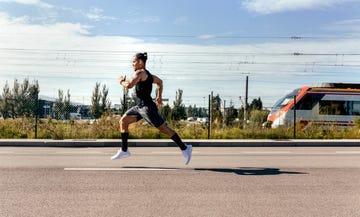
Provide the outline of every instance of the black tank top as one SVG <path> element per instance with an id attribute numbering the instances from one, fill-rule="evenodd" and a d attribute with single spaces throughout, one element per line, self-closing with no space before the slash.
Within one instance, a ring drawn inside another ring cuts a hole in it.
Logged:
<path id="1" fill-rule="evenodd" d="M 145 105 L 150 102 L 152 102 L 152 98 L 151 96 L 153 81 L 153 77 L 148 70 L 144 70 L 147 74 L 148 75 L 146 80 L 145 81 L 141 81 L 136 84 L 136 93 L 138 100 L 138 105 Z"/>

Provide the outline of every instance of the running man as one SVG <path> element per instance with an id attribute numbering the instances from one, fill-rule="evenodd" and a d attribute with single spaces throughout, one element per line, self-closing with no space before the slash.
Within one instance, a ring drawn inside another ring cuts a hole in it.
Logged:
<path id="1" fill-rule="evenodd" d="M 133 77 L 130 80 L 126 80 L 126 76 L 120 76 L 119 81 L 122 86 L 128 89 L 135 87 L 136 93 L 138 100 L 138 104 L 127 111 L 122 117 L 120 121 L 120 125 L 122 145 L 119 151 L 110 159 L 115 160 L 132 156 L 128 149 L 128 141 L 129 131 L 128 127 L 130 124 L 138 121 L 144 119 L 151 125 L 157 128 L 161 132 L 165 134 L 177 144 L 181 150 L 184 157 L 184 162 L 186 165 L 190 162 L 192 154 L 192 146 L 184 144 L 178 134 L 168 127 L 162 117 L 159 115 L 157 106 L 162 106 L 162 96 L 163 84 L 160 78 L 152 74 L 146 69 L 147 53 L 137 53 L 133 58 L 133 66 L 135 73 Z M 157 86 L 157 93 L 156 104 L 152 99 L 151 95 L 153 83 Z"/>

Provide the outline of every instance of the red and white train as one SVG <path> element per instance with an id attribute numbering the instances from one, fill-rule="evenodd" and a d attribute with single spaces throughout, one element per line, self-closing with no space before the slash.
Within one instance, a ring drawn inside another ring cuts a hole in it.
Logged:
<path id="1" fill-rule="evenodd" d="M 322 84 L 311 86 L 306 86 L 296 89 L 276 102 L 267 118 L 267 124 L 274 128 L 285 126 L 292 126 L 294 122 L 294 107 L 296 110 L 296 123 L 300 123 L 301 126 L 306 126 L 310 124 L 344 126 L 354 126 L 354 122 L 356 118 L 360 119 L 360 84 L 336 83 L 322 83 Z M 294 106 L 294 96 L 296 96 L 296 102 Z"/>

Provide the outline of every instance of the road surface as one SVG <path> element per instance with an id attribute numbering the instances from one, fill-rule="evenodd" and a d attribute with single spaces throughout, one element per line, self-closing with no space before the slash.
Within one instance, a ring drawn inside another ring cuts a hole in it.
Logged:
<path id="1" fill-rule="evenodd" d="M 360 217 L 360 147 L 194 147 L 192 160 L 188 166 L 183 165 L 180 151 L 174 147 L 142 147 L 130 148 L 133 155 L 129 158 L 111 162 L 110 157 L 116 152 L 116 148 L 52 148 L 0 147 L 0 216 L 8 217 L 25 216 L 29 217 L 50 216 L 163 216 L 262 216 L 266 217 L 323 216 Z"/>

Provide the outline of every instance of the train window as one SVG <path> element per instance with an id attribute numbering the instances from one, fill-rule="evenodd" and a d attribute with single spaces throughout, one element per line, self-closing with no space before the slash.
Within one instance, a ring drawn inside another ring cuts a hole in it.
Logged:
<path id="1" fill-rule="evenodd" d="M 352 115 L 360 115 L 360 101 L 355 101 L 353 102 Z"/>
<path id="2" fill-rule="evenodd" d="M 331 101 L 325 100 L 319 102 L 319 114 L 324 115 L 350 115 L 348 103 L 345 101 Z"/>
<path id="3" fill-rule="evenodd" d="M 324 94 L 315 94 L 309 93 L 311 94 L 307 94 L 299 100 L 296 104 L 296 109 L 299 110 L 312 110 L 315 105 L 324 97 Z"/>
<path id="4" fill-rule="evenodd" d="M 298 95 L 301 89 L 295 89 L 294 91 L 288 94 L 276 102 L 272 108 L 271 114 L 272 113 L 284 107 L 288 104 L 293 100 L 294 96 Z"/>

